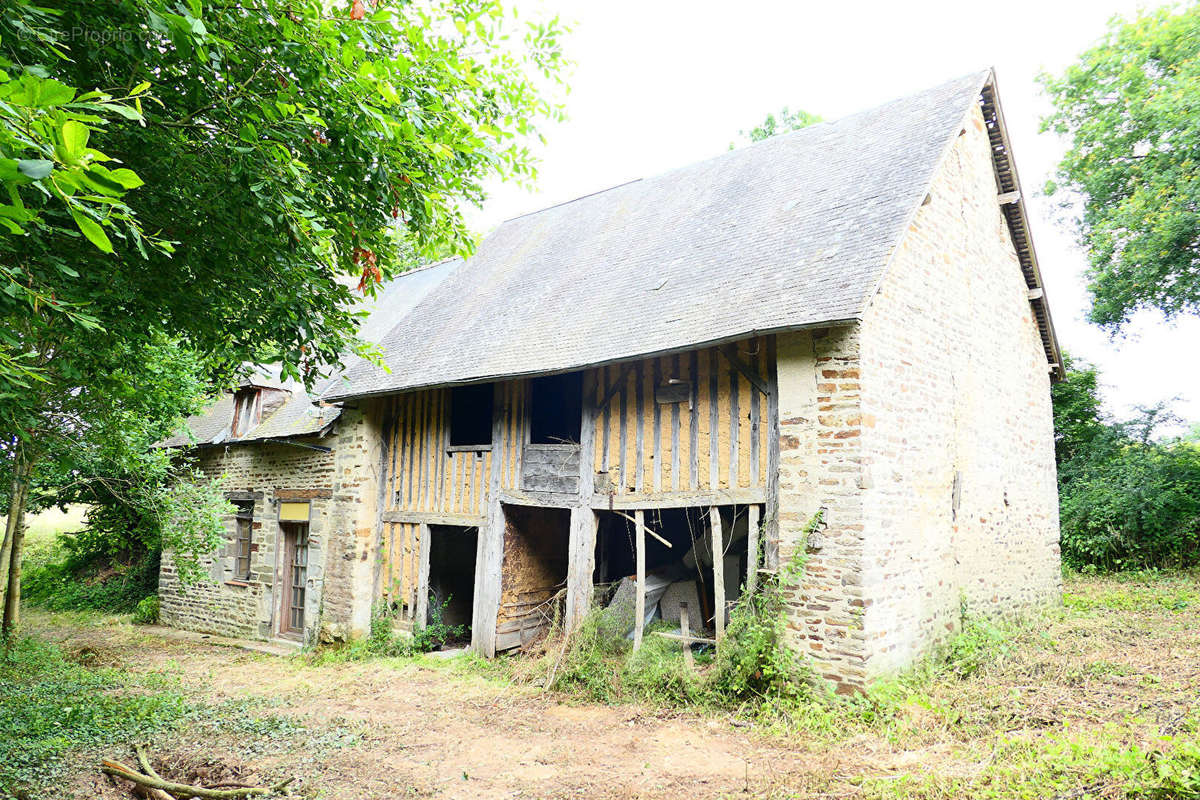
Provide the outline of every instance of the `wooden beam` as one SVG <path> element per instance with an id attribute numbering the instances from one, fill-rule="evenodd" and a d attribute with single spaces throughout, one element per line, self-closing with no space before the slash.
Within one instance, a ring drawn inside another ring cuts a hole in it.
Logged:
<path id="1" fill-rule="evenodd" d="M 747 507 L 748 513 L 747 569 L 746 580 L 746 592 L 751 593 L 755 591 L 757 584 L 757 577 L 759 562 L 759 520 L 760 514 L 758 505 L 751 505 Z"/>
<path id="2" fill-rule="evenodd" d="M 460 514 L 449 514 L 409 511 L 389 511 L 381 515 L 382 522 L 389 523 L 417 523 L 451 525 L 465 527 L 473 527 L 485 524 L 487 519 L 486 515 Z"/>
<path id="3" fill-rule="evenodd" d="M 568 568 L 565 609 L 565 629 L 568 634 L 576 629 L 587 613 L 593 589 L 597 521 L 595 512 L 588 507 L 572 507 L 570 511 L 570 522 Z"/>
<path id="4" fill-rule="evenodd" d="M 742 361 L 735 348 L 731 345 L 723 345 L 719 349 L 736 369 L 760 392 L 765 395 L 769 395 L 769 390 L 768 386 L 746 363 Z"/>
<path id="5" fill-rule="evenodd" d="M 713 560 L 714 614 L 714 621 L 716 633 L 716 638 L 718 642 L 723 638 L 725 623 L 724 561 L 723 533 L 719 509 L 714 505 L 709 511 L 711 534 L 711 544 Z"/>
<path id="6" fill-rule="evenodd" d="M 1012 191 L 1004 193 L 998 195 L 998 201 L 1000 205 L 1007 205 L 1019 202 L 1021 199 L 1021 195 L 1020 191 Z"/>
<path id="7" fill-rule="evenodd" d="M 656 631 L 655 635 L 668 639 L 683 642 L 708 644 L 717 645 L 717 640 L 708 638 L 693 636 L 686 636 L 665 631 Z"/>
<path id="8" fill-rule="evenodd" d="M 612 513 L 614 513 L 639 526 L 668 548 L 674 547 L 671 542 L 653 530 L 646 526 L 636 518 L 615 509 Z M 642 516 L 642 512 L 639 511 L 638 514 Z"/>
<path id="9" fill-rule="evenodd" d="M 1044 288 L 1039 287 L 1027 289 L 1027 298 L 1031 301 L 1043 298 L 1044 296 Z"/>
<path id="10" fill-rule="evenodd" d="M 633 361 L 624 365 L 621 369 L 616 381 L 610 386 L 597 406 L 597 412 L 605 409 L 616 393 L 622 389 L 628 373 L 634 366 Z"/>
<path id="11" fill-rule="evenodd" d="M 622 509 L 628 511 L 638 509 L 702 507 L 714 505 L 738 505 L 761 504 L 767 502 L 768 490 L 764 487 L 754 488 L 726 489 L 675 492 L 651 493 L 612 498 L 607 494 L 593 494 L 589 501 L 592 508 L 600 510 L 611 510 Z M 510 493 L 502 493 L 503 502 L 522 502 Z M 558 499 L 564 496 L 560 494 L 555 496 L 553 504 L 562 505 Z"/>
<path id="12" fill-rule="evenodd" d="M 766 545 L 764 549 L 764 565 L 769 568 L 776 568 L 778 563 L 779 517 L 780 419 L 777 361 L 777 338 L 773 335 L 767 339 L 766 363 L 769 387 L 767 417 L 767 489 L 764 509 Z"/>
<path id="13" fill-rule="evenodd" d="M 431 537 L 431 527 L 426 523 L 420 523 L 418 530 L 418 557 L 417 594 L 414 625 L 414 629 L 424 628 L 428 617 L 429 582 Z"/>
<path id="14" fill-rule="evenodd" d="M 645 538 L 644 511 L 639 509 L 635 513 L 636 532 L 635 536 L 636 548 L 636 585 L 635 608 L 634 643 L 633 648 L 635 652 L 639 649 L 642 643 L 644 632 L 645 604 Z"/>

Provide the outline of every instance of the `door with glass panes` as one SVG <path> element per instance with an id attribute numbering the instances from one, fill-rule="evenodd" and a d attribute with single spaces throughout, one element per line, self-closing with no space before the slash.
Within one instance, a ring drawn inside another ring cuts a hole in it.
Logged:
<path id="1" fill-rule="evenodd" d="M 308 522 L 281 522 L 280 526 L 284 538 L 282 580 L 283 591 L 281 597 L 279 634 L 286 636 L 299 637 L 303 635 L 305 620 L 305 607 L 308 563 Z"/>

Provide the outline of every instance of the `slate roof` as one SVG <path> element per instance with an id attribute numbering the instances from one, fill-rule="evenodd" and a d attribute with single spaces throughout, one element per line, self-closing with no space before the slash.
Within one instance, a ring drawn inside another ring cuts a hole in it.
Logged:
<path id="1" fill-rule="evenodd" d="M 652 177 L 628 183 L 504 222 L 481 243 L 476 254 L 435 288 L 380 341 L 391 373 L 368 364 L 352 365 L 344 382 L 324 394 L 327 400 L 568 370 L 737 339 L 757 334 L 851 321 L 861 316 L 903 231 L 923 199 L 937 166 L 991 78 L 990 70 L 969 75 L 934 88 L 837 121 L 808 127 Z"/>
<path id="2" fill-rule="evenodd" d="M 330 405 L 317 405 L 318 397 L 342 384 L 341 374 L 326 379 L 309 394 L 301 382 L 281 379 L 278 367 L 258 367 L 239 385 L 283 390 L 289 395 L 283 404 L 262 419 L 259 424 L 236 439 L 231 438 L 235 395 L 225 392 L 202 414 L 189 418 L 186 423 L 191 435 L 184 433 L 161 442 L 158 446 L 171 447 L 239 443 L 322 434 L 339 417 L 341 408 Z M 375 297 L 363 305 L 369 314 L 360 325 L 359 337 L 366 341 L 376 343 L 405 315 L 461 262 L 446 261 L 404 273 L 386 285 Z M 354 356 L 348 356 L 346 364 L 351 366 L 366 362 Z"/>

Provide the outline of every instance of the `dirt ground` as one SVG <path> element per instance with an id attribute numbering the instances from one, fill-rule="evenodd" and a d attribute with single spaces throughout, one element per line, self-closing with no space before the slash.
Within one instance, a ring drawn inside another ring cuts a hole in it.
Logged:
<path id="1" fill-rule="evenodd" d="M 537 798 L 560 797 L 621 798 L 742 796 L 767 790 L 779 776 L 805 769 L 803 754 L 793 752 L 784 741 L 762 741 L 726 720 L 652 711 L 638 707 L 571 704 L 528 688 L 501 684 L 444 668 L 371 662 L 305 667 L 290 659 L 172 637 L 148 636 L 126 626 L 82 629 L 51 626 L 42 631 L 75 651 L 85 647 L 98 662 L 132 671 L 160 671 L 174 676 L 208 702 L 263 697 L 270 713 L 296 716 L 308 730 L 338 729 L 352 745 L 321 749 L 319 761 L 307 764 L 305 754 L 285 751 L 247 758 L 241 741 L 193 741 L 186 733 L 151 748 L 156 758 L 193 773 L 207 764 L 230 764 L 234 774 L 249 777 L 256 772 L 299 776 L 299 785 L 319 788 L 319 798 Z M 79 796 L 129 797 L 102 778 L 83 774 L 78 785 Z"/>
<path id="2" fill-rule="evenodd" d="M 984 677 L 934 686 L 926 698 L 913 704 L 907 727 L 850 729 L 832 738 L 763 731 L 730 716 L 668 711 L 630 705 L 595 705 L 482 676 L 455 663 L 373 661 L 315 666 L 299 658 L 256 653 L 189 637 L 153 634 L 123 623 L 81 625 L 45 615 L 34 618 L 35 631 L 98 663 L 133 672 L 160 674 L 164 685 L 178 687 L 207 703 L 255 700 L 255 713 L 294 720 L 298 725 L 212 735 L 186 729 L 151 743 L 157 762 L 168 778 L 268 782 L 294 775 L 296 796 L 328 798 L 631 798 L 856 797 L 862 783 L 938 773 L 953 779 L 996 768 L 996 735 L 1034 738 L 1049 729 L 1095 730 L 1136 717 L 1162 729 L 1196 713 L 1200 673 L 1200 594 L 1168 587 L 1143 603 L 1135 594 L 1094 580 L 1069 587 L 1068 606 L 1034 629 L 1005 666 Z M 94 764 L 80 763 L 74 790 L 77 797 L 129 797 L 94 772 Z"/>

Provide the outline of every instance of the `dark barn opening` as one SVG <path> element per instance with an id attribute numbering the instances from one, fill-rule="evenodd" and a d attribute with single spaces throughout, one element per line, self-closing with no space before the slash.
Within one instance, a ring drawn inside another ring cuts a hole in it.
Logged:
<path id="1" fill-rule="evenodd" d="M 644 537 L 647 584 L 647 613 L 670 624 L 679 624 L 679 602 L 688 602 L 693 627 L 713 628 L 715 624 L 714 575 L 708 507 L 647 509 L 643 514 L 646 527 L 670 543 L 670 547 L 648 532 Z M 611 602 L 624 602 L 618 595 L 632 591 L 628 585 L 620 592 L 622 581 L 634 582 L 636 575 L 636 539 L 635 512 L 599 511 L 594 574 L 597 604 L 605 606 Z M 745 506 L 731 507 L 719 508 L 722 524 L 722 572 L 727 607 L 740 596 L 746 573 L 748 517 Z"/>
<path id="2" fill-rule="evenodd" d="M 531 382 L 530 444 L 556 444 L 579 443 L 581 435 L 582 403 L 582 372 L 571 373 L 534 378 Z"/>
<path id="3" fill-rule="evenodd" d="M 449 446 L 454 447 L 490 446 L 492 442 L 492 425 L 494 398 L 493 384 L 478 384 L 474 385 L 454 387 L 451 391 L 450 408 L 450 423 Z"/>
<path id="4" fill-rule="evenodd" d="M 474 596 L 478 529 L 474 527 L 431 525 L 429 559 L 429 602 L 425 621 L 427 625 L 440 622 L 448 626 L 464 626 L 464 635 L 453 640 L 456 644 L 470 641 Z"/>
<path id="5" fill-rule="evenodd" d="M 501 600 L 497 623 L 496 649 L 500 650 L 525 645 L 542 635 L 554 621 L 561 618 L 567 577 L 570 513 L 569 509 L 532 507 L 504 504 L 503 511 L 505 520 L 503 561 L 501 572 Z"/>

